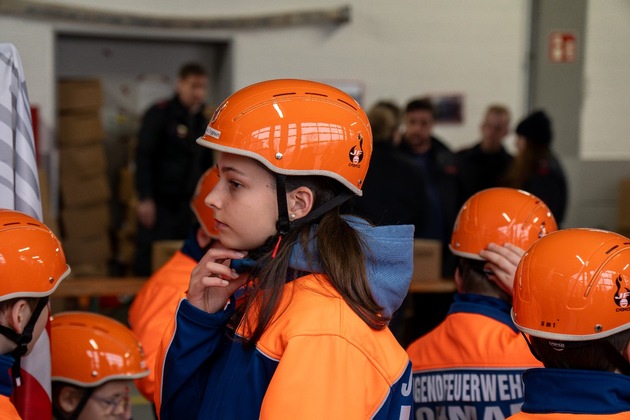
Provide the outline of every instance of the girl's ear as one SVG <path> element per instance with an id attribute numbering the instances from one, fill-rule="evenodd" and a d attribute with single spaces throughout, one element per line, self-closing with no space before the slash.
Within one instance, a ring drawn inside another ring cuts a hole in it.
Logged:
<path id="1" fill-rule="evenodd" d="M 20 299 L 14 303 L 10 310 L 7 314 L 8 316 L 6 320 L 9 327 L 19 334 L 23 334 L 22 333 L 29 320 L 32 313 L 31 308 L 25 299 Z"/>
<path id="2" fill-rule="evenodd" d="M 291 221 L 304 217 L 312 210 L 314 198 L 312 190 L 304 186 L 300 186 L 287 194 L 287 201 L 289 216 Z"/>
<path id="3" fill-rule="evenodd" d="M 75 411 L 81 399 L 81 393 L 76 389 L 70 386 L 63 386 L 59 394 L 59 398 L 58 403 L 63 412 L 67 413 L 71 413 Z"/>

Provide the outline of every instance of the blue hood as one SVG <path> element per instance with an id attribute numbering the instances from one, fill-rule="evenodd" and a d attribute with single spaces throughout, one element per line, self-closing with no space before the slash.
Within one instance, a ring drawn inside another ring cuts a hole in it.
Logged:
<path id="1" fill-rule="evenodd" d="M 373 226 L 361 218 L 350 216 L 343 217 L 361 235 L 367 247 L 364 251 L 366 258 L 365 264 L 369 282 L 375 301 L 384 308 L 383 315 L 389 318 L 399 308 L 408 292 L 413 270 L 413 235 L 414 229 L 413 225 Z M 296 243 L 292 252 L 290 262 L 290 267 L 296 270 L 316 273 L 321 271 L 321 267 L 316 260 L 311 267 L 307 264 L 304 251 L 300 243 Z M 309 241 L 310 247 L 309 254 L 316 256 L 317 245 L 313 227 L 311 234 L 313 240 Z"/>

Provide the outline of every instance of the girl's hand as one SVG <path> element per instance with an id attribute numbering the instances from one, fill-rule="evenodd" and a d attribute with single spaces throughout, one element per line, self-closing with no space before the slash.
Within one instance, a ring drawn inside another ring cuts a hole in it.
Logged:
<path id="1" fill-rule="evenodd" d="M 187 296 L 189 303 L 197 308 L 209 313 L 215 313 L 224 309 L 231 295 L 247 281 L 248 275 L 246 274 L 240 275 L 228 266 L 229 259 L 239 259 L 245 257 L 244 253 L 233 250 L 221 248 L 210 248 L 192 271 Z"/>
<path id="2" fill-rule="evenodd" d="M 483 267 L 493 273 L 488 275 L 489 279 L 493 281 L 507 293 L 511 296 L 513 295 L 513 287 L 516 270 L 519 262 L 525 251 L 513 244 L 507 243 L 502 246 L 490 242 L 487 249 L 480 252 L 480 256 L 489 262 Z"/>

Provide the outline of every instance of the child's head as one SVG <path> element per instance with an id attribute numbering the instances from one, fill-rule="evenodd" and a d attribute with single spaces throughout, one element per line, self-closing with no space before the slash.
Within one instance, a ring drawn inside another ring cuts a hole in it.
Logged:
<path id="1" fill-rule="evenodd" d="M 530 337 L 533 352 L 547 367 L 558 368 L 617 371 L 630 375 L 630 365 L 627 360 L 630 347 L 630 308 L 628 304 L 630 296 L 630 239 L 615 233 L 591 229 L 566 229 L 549 234 L 532 245 L 520 261 L 515 279 L 512 317 L 517 327 Z"/>
<path id="2" fill-rule="evenodd" d="M 77 418 L 75 419 L 131 418 L 131 408 L 129 404 L 129 389 L 132 380 L 147 376 L 149 373 L 141 346 L 132 331 L 116 320 L 95 313 L 81 312 L 68 312 L 55 315 L 51 322 L 51 345 L 52 363 L 53 409 L 58 419 Z"/>
<path id="3" fill-rule="evenodd" d="M 354 195 L 360 195 L 372 152 L 372 135 L 366 114 L 352 97 L 329 85 L 303 80 L 272 80 L 251 85 L 230 96 L 216 110 L 199 144 L 221 152 L 218 162 L 220 180 L 206 199 L 206 203 L 213 209 L 221 243 L 228 248 L 250 251 L 248 256 L 258 262 L 256 287 L 264 294 L 257 324 L 250 340 L 255 343 L 270 321 L 278 306 L 285 282 L 293 273 L 288 266 L 293 245 L 298 243 L 310 250 L 306 243 L 315 237 L 317 242 L 317 259 L 323 272 L 356 313 L 373 328 L 383 328 L 387 320 L 378 314 L 383 309 L 374 301 L 368 284 L 361 239 L 358 233 L 341 217 L 339 207 Z M 316 257 L 307 252 L 306 258 L 312 261 Z"/>
<path id="4" fill-rule="evenodd" d="M 47 299 L 70 272 L 61 244 L 54 234 L 43 224 L 37 220 L 20 212 L 12 210 L 0 209 L 0 348 L 3 354 L 10 353 L 17 359 L 16 372 L 19 365 L 19 358 L 30 351 L 32 345 L 39 337 L 45 326 L 48 312 Z"/>
<path id="5" fill-rule="evenodd" d="M 544 202 L 533 195 L 521 190 L 509 188 L 491 188 L 479 192 L 468 199 L 461 208 L 455 223 L 449 247 L 459 260 L 458 266 L 463 277 L 465 292 L 485 294 L 493 290 L 499 292 L 500 288 L 488 280 L 484 270 L 485 261 L 478 254 L 491 243 L 502 245 L 510 243 L 526 251 L 537 240 L 546 234 L 557 230 L 557 225 L 551 212 Z"/>
<path id="6" fill-rule="evenodd" d="M 250 176 L 261 176 L 258 180 L 273 197 L 272 203 L 264 197 L 254 206 L 246 208 L 247 203 L 238 202 L 244 217 L 264 219 L 264 226 L 258 226 L 259 232 L 251 232 L 253 241 L 245 241 L 244 245 L 238 246 L 227 232 L 232 226 L 226 227 L 217 203 L 213 204 L 222 242 L 227 246 L 243 249 L 262 245 L 265 239 L 278 233 L 284 234 L 297 224 L 313 220 L 350 198 L 353 194 L 360 195 L 372 149 L 371 132 L 367 116 L 353 98 L 338 89 L 319 83 L 301 80 L 273 80 L 252 85 L 233 94 L 218 107 L 203 137 L 198 140 L 199 144 L 220 151 L 219 168 L 223 179 L 236 174 L 235 165 L 247 167 Z M 311 191 L 309 198 L 293 187 L 301 182 L 294 180 L 289 187 L 287 178 L 294 176 L 301 180 L 308 176 L 325 178 L 337 196 L 330 206 L 315 208 Z M 215 190 L 232 194 L 239 186 L 237 182 L 221 180 Z"/>
<path id="7" fill-rule="evenodd" d="M 212 167 L 204 172 L 198 181 L 195 192 L 191 200 L 190 206 L 196 218 L 204 233 L 204 242 L 208 243 L 213 239 L 218 239 L 219 232 L 216 226 L 213 212 L 211 208 L 205 204 L 205 199 L 215 186 L 219 179 L 218 168 Z"/>

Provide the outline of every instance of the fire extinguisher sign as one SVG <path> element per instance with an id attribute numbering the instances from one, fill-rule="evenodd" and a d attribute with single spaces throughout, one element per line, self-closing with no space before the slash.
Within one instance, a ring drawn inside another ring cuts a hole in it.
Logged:
<path id="1" fill-rule="evenodd" d="M 548 53 L 550 62 L 555 63 L 571 63 L 576 60 L 577 52 L 577 41 L 575 33 L 557 31 L 555 32 L 551 32 L 549 36 Z"/>

